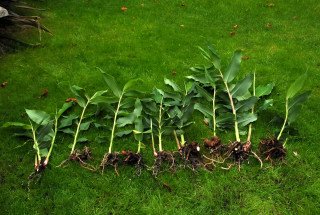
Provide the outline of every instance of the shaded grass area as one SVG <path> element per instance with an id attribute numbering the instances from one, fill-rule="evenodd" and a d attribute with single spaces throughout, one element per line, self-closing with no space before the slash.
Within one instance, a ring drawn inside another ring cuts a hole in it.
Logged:
<path id="1" fill-rule="evenodd" d="M 14 149 L 24 141 L 12 137 L 13 131 L 0 129 L 0 149 L 1 153 L 0 172 L 0 210 L 6 213 L 17 214 L 107 214 L 231 214 L 316 214 L 320 209 L 319 148 L 317 144 L 319 137 L 318 117 L 320 110 L 318 106 L 320 61 L 320 22 L 320 4 L 315 0 L 297 1 L 234 1 L 230 4 L 223 1 L 105 1 L 30 1 L 30 5 L 47 9 L 42 12 L 43 22 L 55 36 L 43 35 L 42 47 L 8 55 L 0 59 L 0 82 L 8 81 L 7 87 L 0 90 L 0 123 L 8 121 L 27 121 L 24 108 L 45 110 L 52 113 L 63 104 L 65 99 L 72 96 L 68 86 L 73 83 L 83 87 L 91 93 L 106 88 L 97 66 L 115 76 L 120 84 L 139 76 L 145 81 L 137 88 L 151 90 L 154 86 L 163 87 L 163 77 L 171 78 L 182 85 L 185 75 L 190 75 L 189 66 L 205 63 L 195 46 L 205 46 L 207 42 L 213 43 L 220 55 L 225 66 L 235 49 L 241 48 L 249 59 L 242 63 L 242 74 L 256 70 L 258 84 L 276 82 L 276 88 L 272 98 L 276 101 L 273 109 L 259 118 L 253 133 L 253 143 L 256 149 L 260 138 L 273 135 L 278 126 L 268 123 L 277 113 L 284 114 L 284 102 L 286 87 L 307 69 L 310 79 L 304 88 L 312 90 L 312 96 L 304 107 L 298 121 L 294 126 L 298 131 L 298 135 L 288 140 L 288 157 L 285 163 L 275 166 L 267 165 L 261 170 L 257 161 L 251 159 L 249 165 L 244 165 L 240 173 L 235 169 L 227 171 L 217 169 L 212 173 L 201 171 L 194 173 L 189 170 L 182 170 L 173 175 L 168 173 L 159 176 L 155 181 L 147 171 L 139 177 L 134 176 L 133 169 L 121 166 L 118 178 L 110 168 L 104 175 L 89 172 L 73 163 L 64 168 L 56 168 L 68 155 L 71 138 L 60 137 L 54 150 L 50 166 L 39 182 L 28 191 L 27 178 L 32 171 L 33 155 L 31 144 Z M 195 116 L 197 124 L 187 132 L 186 139 L 200 141 L 210 135 L 199 116 Z M 92 142 L 88 145 L 93 149 L 95 159 L 90 163 L 98 165 L 108 145 Z M 115 150 L 127 148 L 136 150 L 136 143 L 131 139 L 115 139 Z M 149 142 L 142 152 L 151 166 L 153 160 Z M 87 135 L 92 141 L 98 135 L 110 135 L 105 131 L 95 131 L 91 129 Z M 174 138 L 168 137 L 164 144 L 165 149 L 173 149 L 175 145 Z M 48 98 L 43 99 L 38 98 L 45 87 L 49 90 Z M 220 133 L 225 142 L 233 139 L 232 132 L 228 134 Z M 28 37 L 32 43 L 37 36 L 37 32 Z M 129 9 L 125 12 L 120 11 L 123 4 Z M 163 184 L 170 185 L 171 193 Z M 294 156 L 293 152 L 297 152 L 299 156 Z M 235 32 L 234 37 L 229 34 Z"/>

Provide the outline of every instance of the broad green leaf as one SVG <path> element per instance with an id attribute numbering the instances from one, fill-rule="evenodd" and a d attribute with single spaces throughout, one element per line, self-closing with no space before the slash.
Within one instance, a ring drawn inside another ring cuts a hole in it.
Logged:
<path id="1" fill-rule="evenodd" d="M 167 113 L 170 118 L 174 118 L 179 115 L 182 114 L 182 113 L 178 107 L 176 106 L 172 107 L 174 108 L 170 108 L 167 112 Z"/>
<path id="2" fill-rule="evenodd" d="M 48 149 L 47 148 L 43 148 L 39 150 L 41 158 L 42 157 L 46 157 L 48 154 Z"/>
<path id="3" fill-rule="evenodd" d="M 182 124 L 184 124 L 188 122 L 188 121 L 192 116 L 194 109 L 194 104 L 190 104 L 190 105 L 184 108 L 182 112 L 181 120 Z"/>
<path id="4" fill-rule="evenodd" d="M 126 96 L 129 97 L 140 98 L 144 97 L 146 93 L 141 91 L 130 89 L 132 90 L 127 90 L 125 93 Z"/>
<path id="5" fill-rule="evenodd" d="M 172 92 L 165 92 L 164 94 L 164 98 L 167 98 L 175 100 L 180 102 L 181 100 L 181 95 L 178 93 L 174 92 L 170 93 Z"/>
<path id="6" fill-rule="evenodd" d="M 254 96 L 246 100 L 243 100 L 239 102 L 235 105 L 236 110 L 240 112 L 244 112 L 250 110 L 256 103 L 256 102 L 260 99 Z"/>
<path id="7" fill-rule="evenodd" d="M 208 102 L 212 101 L 212 97 L 207 91 L 197 84 L 196 86 L 196 90 L 201 97 L 205 98 Z"/>
<path id="8" fill-rule="evenodd" d="M 258 108 L 258 111 L 262 111 L 267 109 L 273 106 L 273 99 L 267 99 L 269 100 L 264 100 L 263 104 Z"/>
<path id="9" fill-rule="evenodd" d="M 53 123 L 51 122 L 47 124 L 39 127 L 37 130 L 37 138 L 39 142 L 43 142 L 50 141 L 52 137 L 53 133 L 53 128 L 52 130 Z"/>
<path id="10" fill-rule="evenodd" d="M 94 123 L 94 126 L 99 129 L 100 128 L 106 127 L 106 125 L 98 123 Z"/>
<path id="11" fill-rule="evenodd" d="M 135 117 L 133 114 L 129 114 L 129 115 L 122 117 L 118 118 L 116 122 L 117 123 L 117 127 L 123 127 L 127 125 L 133 124 Z"/>
<path id="12" fill-rule="evenodd" d="M 211 57 L 209 53 L 204 50 L 204 49 L 199 46 L 198 45 L 199 50 L 200 50 L 203 57 L 207 60 L 211 62 Z"/>
<path id="13" fill-rule="evenodd" d="M 153 91 L 152 95 L 153 93 L 153 98 L 156 102 L 157 103 L 161 103 L 161 100 L 162 102 L 164 96 L 164 92 L 161 90 L 156 88 L 155 87 Z"/>
<path id="14" fill-rule="evenodd" d="M 63 116 L 62 120 L 61 118 L 59 129 L 62 128 L 68 127 L 72 125 L 73 121 L 79 117 L 80 116 L 74 115 L 76 114 L 72 114 L 68 116 Z"/>
<path id="15" fill-rule="evenodd" d="M 68 128 L 63 128 L 65 129 L 61 129 L 58 131 L 64 132 L 62 133 L 74 135 L 75 133 L 72 129 Z"/>
<path id="16" fill-rule="evenodd" d="M 231 62 L 228 68 L 223 75 L 223 80 L 228 83 L 232 81 L 236 76 L 240 69 L 240 68 L 242 53 L 240 50 L 236 50 L 238 51 L 235 51 L 233 57 L 232 56 Z"/>
<path id="17" fill-rule="evenodd" d="M 118 98 L 120 98 L 120 97 L 122 93 L 120 89 L 117 84 L 116 80 L 115 79 L 112 75 L 105 73 L 102 69 L 98 68 L 101 72 L 103 75 L 103 77 L 106 83 L 111 90 L 114 95 Z"/>
<path id="18" fill-rule="evenodd" d="M 43 125 L 47 124 L 50 120 L 50 115 L 43 111 L 37 110 L 32 110 L 26 109 L 26 112 L 30 119 L 34 122 L 39 125 Z"/>
<path id="19" fill-rule="evenodd" d="M 205 76 L 207 80 L 213 88 L 214 86 L 215 88 L 216 84 L 215 82 L 217 81 L 211 76 L 211 74 L 207 71 L 209 70 L 205 69 Z"/>
<path id="20" fill-rule="evenodd" d="M 303 87 L 307 77 L 307 73 L 306 73 L 302 75 L 296 79 L 294 83 L 290 86 L 287 92 L 287 94 L 286 98 L 289 99 L 295 96 L 302 88 Z"/>
<path id="21" fill-rule="evenodd" d="M 142 120 L 142 117 L 140 116 L 136 118 L 134 124 L 135 122 L 135 130 L 141 132 L 139 135 L 138 133 L 134 135 L 135 139 L 138 141 L 142 141 L 143 139 L 143 134 L 144 128 Z"/>
<path id="22" fill-rule="evenodd" d="M 126 130 L 118 132 L 115 134 L 117 137 L 122 137 L 128 135 L 132 133 L 132 130 Z"/>
<path id="23" fill-rule="evenodd" d="M 194 105 L 194 109 L 197 110 L 203 114 L 204 116 L 210 118 L 208 117 L 212 117 L 213 113 L 212 115 L 212 110 L 206 107 L 199 103 L 197 103 Z"/>
<path id="24" fill-rule="evenodd" d="M 134 98 L 129 97 L 129 98 L 122 99 L 124 100 L 120 103 L 122 104 L 120 105 L 122 109 L 125 109 L 133 107 L 135 103 L 136 99 Z"/>
<path id="25" fill-rule="evenodd" d="M 5 128 L 10 127 L 19 127 L 26 130 L 30 130 L 32 129 L 31 125 L 18 122 L 7 122 L 1 127 Z"/>
<path id="26" fill-rule="evenodd" d="M 274 85 L 274 83 L 270 83 L 272 84 L 268 84 L 263 86 L 258 86 L 255 90 L 255 96 L 259 98 L 260 97 L 270 95 L 273 89 Z"/>
<path id="27" fill-rule="evenodd" d="M 176 92 L 181 92 L 181 90 L 178 85 L 174 82 L 172 80 L 168 79 L 165 78 L 164 81 L 165 84 L 171 86 L 169 87 L 173 87 L 171 88 Z"/>
<path id="28" fill-rule="evenodd" d="M 218 128 L 229 128 L 229 127 L 233 126 L 234 120 L 234 115 L 231 113 L 227 112 L 225 113 L 219 114 L 216 118 L 216 124 Z"/>
<path id="29" fill-rule="evenodd" d="M 299 95 L 298 95 L 293 98 L 289 100 L 288 107 L 289 110 L 292 109 L 297 106 L 302 105 L 302 103 L 303 103 L 307 100 L 311 93 L 311 91 L 308 91 L 303 93 Z"/>
<path id="30" fill-rule="evenodd" d="M 209 45 L 208 48 L 211 54 L 211 61 L 216 69 L 220 70 L 221 68 L 221 61 L 219 56 L 215 49 L 214 50 L 213 46 Z"/>
<path id="31" fill-rule="evenodd" d="M 202 84 L 209 84 L 209 82 L 204 75 L 200 74 L 202 75 L 194 75 L 186 76 L 187 79 L 192 80 L 198 82 Z"/>
<path id="32" fill-rule="evenodd" d="M 103 94 L 104 94 L 108 91 L 106 90 L 104 91 L 98 91 L 92 96 L 90 100 L 92 104 L 95 104 L 96 105 L 100 103 L 107 103 L 107 97 L 103 96 Z"/>
<path id="33" fill-rule="evenodd" d="M 133 114 L 136 118 L 141 116 L 142 110 L 142 104 L 140 100 L 140 99 L 137 98 L 135 102 L 135 110 L 134 108 Z"/>
<path id="34" fill-rule="evenodd" d="M 93 121 L 88 121 L 90 122 L 81 123 L 80 128 L 81 131 L 85 131 L 89 129 L 90 125 L 92 122 Z"/>
<path id="35" fill-rule="evenodd" d="M 74 105 L 73 104 L 72 102 L 67 102 L 69 103 L 63 103 L 65 104 L 61 107 L 62 108 L 58 110 L 56 118 L 60 118 L 60 116 L 64 113 L 70 108 Z"/>
<path id="36" fill-rule="evenodd" d="M 78 86 L 74 85 L 70 87 L 71 90 L 75 96 L 77 100 L 77 102 L 80 107 L 84 107 L 86 105 L 86 101 L 85 98 L 86 98 L 85 94 L 85 90 L 82 88 Z"/>
<path id="37" fill-rule="evenodd" d="M 90 141 L 87 139 L 88 138 L 82 137 L 77 139 L 77 143 L 82 143 Z"/>
<path id="38" fill-rule="evenodd" d="M 130 80 L 125 84 L 123 88 L 123 92 L 127 92 L 127 90 L 131 88 L 136 84 L 137 84 L 138 81 L 141 81 L 141 79 L 132 79 Z"/>
<path id="39" fill-rule="evenodd" d="M 242 80 L 235 85 L 231 91 L 231 94 L 233 98 L 244 96 L 248 92 L 250 87 L 251 87 L 252 83 L 252 79 L 253 77 L 251 73 L 250 75 L 248 75 Z"/>
<path id="40" fill-rule="evenodd" d="M 304 93 L 303 93 L 294 97 L 291 99 L 290 100 L 288 106 L 289 111 L 288 116 L 288 123 L 290 124 L 296 120 L 299 114 L 302 107 L 302 104 L 307 100 L 310 95 L 311 92 L 309 91 Z"/>
<path id="41" fill-rule="evenodd" d="M 242 113 L 238 115 L 237 118 L 237 122 L 238 120 L 239 127 L 243 127 L 257 120 L 257 118 L 256 114 L 252 113 Z"/>

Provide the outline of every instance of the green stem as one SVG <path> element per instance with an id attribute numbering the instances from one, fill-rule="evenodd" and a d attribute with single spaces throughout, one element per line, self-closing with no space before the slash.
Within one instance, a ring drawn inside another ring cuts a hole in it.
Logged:
<path id="1" fill-rule="evenodd" d="M 223 81 L 227 91 L 230 102 L 231 108 L 232 108 L 232 112 L 234 116 L 234 124 L 236 140 L 237 142 L 241 142 L 239 132 L 238 126 L 237 115 L 233 100 L 232 96 L 229 89 L 228 85 L 226 81 L 224 81 L 222 71 L 221 73 L 221 69 L 220 71 L 219 69 L 220 75 Z"/>
<path id="2" fill-rule="evenodd" d="M 59 118 L 55 117 L 54 133 L 54 135 L 52 139 L 50 148 L 48 153 L 46 157 L 46 160 L 44 162 L 45 167 L 47 165 L 52 152 L 56 137 L 58 129 L 57 126 L 58 128 L 58 119 Z"/>
<path id="3" fill-rule="evenodd" d="M 150 124 L 151 136 L 152 146 L 154 154 L 155 156 L 156 152 L 154 140 L 153 129 L 152 119 L 150 119 Z"/>
<path id="4" fill-rule="evenodd" d="M 181 139 L 181 146 L 184 147 L 185 143 L 185 141 L 184 134 L 182 134 L 180 135 Z"/>
<path id="5" fill-rule="evenodd" d="M 181 147 L 180 142 L 177 136 L 176 130 L 173 130 L 173 132 L 176 142 L 178 150 L 180 150 Z"/>
<path id="6" fill-rule="evenodd" d="M 212 102 L 213 119 L 213 131 L 215 137 L 216 135 L 216 110 L 215 106 L 216 90 L 216 86 L 214 86 L 214 90 Z"/>
<path id="7" fill-rule="evenodd" d="M 159 115 L 158 122 L 158 132 L 159 148 L 159 152 L 162 152 L 163 151 L 162 144 L 162 124 L 161 126 L 162 120 L 162 112 L 163 96 L 160 103 Z"/>
<path id="8" fill-rule="evenodd" d="M 288 118 L 288 99 L 286 99 L 286 113 L 284 122 L 279 134 L 277 138 L 277 140 L 280 140 L 282 134 L 285 128 Z"/>
<path id="9" fill-rule="evenodd" d="M 36 161 L 37 165 L 37 167 L 38 169 L 41 161 L 41 159 L 40 150 L 38 142 L 36 136 L 35 130 L 31 122 L 30 121 L 32 132 L 34 142 L 34 146 L 37 152 L 36 159 L 37 157 L 37 163 Z"/>
<path id="10" fill-rule="evenodd" d="M 74 139 L 72 147 L 70 154 L 71 156 L 74 152 L 77 141 L 80 130 L 81 123 L 84 117 L 84 116 L 86 109 L 90 102 L 90 99 L 88 99 L 88 100 L 82 111 L 77 127 L 77 128 Z"/>
<path id="11" fill-rule="evenodd" d="M 123 92 L 120 96 L 117 107 L 114 117 L 113 125 L 111 134 L 110 143 L 108 154 L 109 152 L 109 154 L 112 153 L 112 148 L 113 144 L 114 134 L 116 126 L 116 122 L 118 113 L 120 108 L 121 101 L 123 96 Z"/>
<path id="12" fill-rule="evenodd" d="M 251 141 L 252 129 L 252 123 L 250 123 L 249 126 L 248 131 L 247 142 L 250 142 Z M 253 96 L 256 96 L 256 90 L 255 86 L 256 78 L 255 71 L 253 74 Z M 253 115 L 254 113 L 254 107 L 253 105 L 251 112 Z"/>
<path id="13" fill-rule="evenodd" d="M 141 141 L 139 141 L 138 144 L 138 148 L 137 153 L 140 153 L 141 147 Z"/>

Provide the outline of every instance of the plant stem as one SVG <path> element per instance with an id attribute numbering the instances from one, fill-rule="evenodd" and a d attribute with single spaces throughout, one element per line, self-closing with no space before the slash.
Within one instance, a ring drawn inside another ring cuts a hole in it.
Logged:
<path id="1" fill-rule="evenodd" d="M 30 123 L 32 131 L 33 138 L 34 142 L 34 148 L 36 149 L 37 153 L 36 157 L 37 163 L 36 161 L 37 165 L 37 171 L 40 165 L 41 159 L 40 151 L 39 146 L 39 145 L 37 141 L 35 130 L 31 122 Z"/>
<path id="2" fill-rule="evenodd" d="M 152 146 L 154 154 L 155 156 L 156 154 L 156 152 L 154 140 L 153 130 L 152 117 L 150 120 L 150 124 L 151 136 Z"/>
<path id="3" fill-rule="evenodd" d="M 74 139 L 72 147 L 70 154 L 71 156 L 74 152 L 75 148 L 80 130 L 81 123 L 84 117 L 84 112 L 85 114 L 86 109 L 90 102 L 90 99 L 88 99 L 88 100 L 82 111 L 77 127 L 77 128 Z"/>
<path id="4" fill-rule="evenodd" d="M 250 142 L 251 141 L 252 129 L 252 123 L 250 123 L 249 126 L 248 131 L 247 142 Z M 257 95 L 256 94 L 256 90 L 255 88 L 256 76 L 254 71 L 253 76 L 253 96 Z M 253 105 L 251 113 L 254 114 L 254 107 Z"/>
<path id="5" fill-rule="evenodd" d="M 222 82 L 223 81 L 227 91 L 229 97 L 230 103 L 232 110 L 232 112 L 234 116 L 234 124 L 236 140 L 238 142 L 242 141 L 240 139 L 240 138 L 238 126 L 237 115 L 233 100 L 232 96 L 229 89 L 228 85 L 226 81 L 224 81 L 222 72 L 220 71 L 222 70 L 219 70 L 221 78 L 222 78 Z"/>
<path id="6" fill-rule="evenodd" d="M 179 140 L 177 136 L 176 130 L 173 131 L 173 132 L 177 145 L 178 150 L 180 150 L 181 146 Z"/>
<path id="7" fill-rule="evenodd" d="M 113 125 L 111 135 L 109 149 L 108 153 L 110 153 L 108 154 L 112 153 L 112 149 L 113 143 L 114 135 L 116 124 L 117 117 L 120 107 L 121 101 L 123 96 L 123 92 L 122 92 L 119 99 L 116 111 L 114 117 Z"/>
<path id="8" fill-rule="evenodd" d="M 138 148 L 137 153 L 140 153 L 141 147 L 141 141 L 139 141 L 138 144 Z"/>
<path id="9" fill-rule="evenodd" d="M 45 160 L 44 163 L 45 167 L 48 163 L 49 159 L 52 152 L 56 137 L 58 129 L 57 126 L 58 128 L 58 119 L 59 118 L 55 117 L 54 131 L 54 135 L 52 139 L 50 148 Z"/>
<path id="10" fill-rule="evenodd" d="M 216 135 L 216 110 L 215 106 L 216 90 L 216 86 L 214 86 L 214 90 L 212 102 L 213 119 L 213 131 L 215 137 Z"/>
<path id="11" fill-rule="evenodd" d="M 184 147 L 185 143 L 185 141 L 184 134 L 182 134 L 180 135 L 181 139 L 181 146 Z"/>
<path id="12" fill-rule="evenodd" d="M 279 134 L 277 138 L 277 140 L 280 140 L 282 134 L 285 128 L 288 118 L 288 99 L 286 99 L 286 105 L 285 103 L 286 109 L 286 113 L 284 122 Z"/>
<path id="13" fill-rule="evenodd" d="M 158 132 L 159 148 L 159 152 L 162 152 L 163 151 L 162 146 L 162 124 L 161 126 L 162 120 L 162 112 L 163 96 L 160 103 L 159 115 L 158 122 Z"/>

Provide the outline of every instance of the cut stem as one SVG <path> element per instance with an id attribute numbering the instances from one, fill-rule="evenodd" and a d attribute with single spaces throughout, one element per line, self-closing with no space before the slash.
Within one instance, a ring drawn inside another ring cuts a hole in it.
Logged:
<path id="1" fill-rule="evenodd" d="M 137 152 L 139 155 L 141 148 L 141 141 L 139 141 L 138 144 L 138 148 Z"/>
<path id="2" fill-rule="evenodd" d="M 52 152 L 56 137 L 58 129 L 58 119 L 59 118 L 55 117 L 54 131 L 54 135 L 52 139 L 50 148 L 48 153 L 44 162 L 44 166 L 46 166 L 48 164 L 49 160 L 50 157 Z"/>
<path id="3" fill-rule="evenodd" d="M 226 81 L 224 81 L 222 71 L 220 70 L 219 69 L 220 75 L 225 86 L 227 91 L 230 102 L 231 108 L 232 108 L 232 112 L 234 116 L 234 127 L 235 131 L 236 141 L 239 142 L 241 141 L 240 138 L 238 126 L 237 115 L 233 100 L 232 96 L 229 89 L 228 85 Z"/>
<path id="4" fill-rule="evenodd" d="M 152 117 L 150 120 L 150 125 L 151 135 L 152 147 L 154 155 L 156 155 L 155 142 L 154 141 L 153 128 Z"/>
<path id="5" fill-rule="evenodd" d="M 123 96 L 123 92 L 120 96 L 118 103 L 117 108 L 115 112 L 113 124 L 111 135 L 110 139 L 110 143 L 108 152 L 109 154 L 112 153 L 113 142 L 114 136 L 116 125 L 117 116 L 119 112 L 121 101 Z"/>
<path id="6" fill-rule="evenodd" d="M 175 130 L 173 132 L 175 138 L 175 142 L 176 140 L 178 150 L 182 149 L 181 148 L 180 142 L 177 136 L 177 134 Z"/>
<path id="7" fill-rule="evenodd" d="M 185 141 L 184 134 L 182 134 L 180 135 L 181 139 L 181 146 L 184 147 L 185 143 Z"/>
<path id="8" fill-rule="evenodd" d="M 90 99 L 88 99 L 88 100 L 82 111 L 77 127 L 77 128 L 74 139 L 72 147 L 70 154 L 71 156 L 74 152 L 77 141 L 80 130 L 81 123 L 84 117 L 84 116 L 86 109 L 90 102 Z"/>
<path id="9" fill-rule="evenodd" d="M 252 129 L 252 123 L 250 123 L 249 126 L 248 131 L 247 142 L 250 142 L 251 141 Z M 256 96 L 256 92 L 255 88 L 256 76 L 254 71 L 253 76 L 253 96 Z M 254 113 L 254 107 L 253 105 L 251 112 L 253 115 Z"/>
<path id="10" fill-rule="evenodd" d="M 213 131 L 215 137 L 216 135 L 216 110 L 215 106 L 216 90 L 216 86 L 214 86 L 214 90 L 212 102 L 213 119 Z"/>
<path id="11" fill-rule="evenodd" d="M 158 138 L 159 144 L 158 142 L 159 146 L 159 152 L 162 152 L 163 151 L 162 144 L 162 112 L 163 96 L 160 103 L 159 113 L 158 124 Z"/>
<path id="12" fill-rule="evenodd" d="M 288 108 L 288 100 L 286 97 L 286 105 L 285 103 L 286 109 L 286 113 L 284 122 L 279 134 L 277 138 L 277 140 L 280 140 L 282 134 L 285 128 L 288 118 L 288 111 L 289 113 Z"/>
<path id="13" fill-rule="evenodd" d="M 36 137 L 36 133 L 34 132 L 36 132 L 31 122 L 30 123 L 32 131 L 33 138 L 34 142 L 34 148 L 35 148 L 37 153 L 36 157 L 37 169 L 37 171 L 40 165 L 41 159 L 41 158 L 39 145 Z"/>

